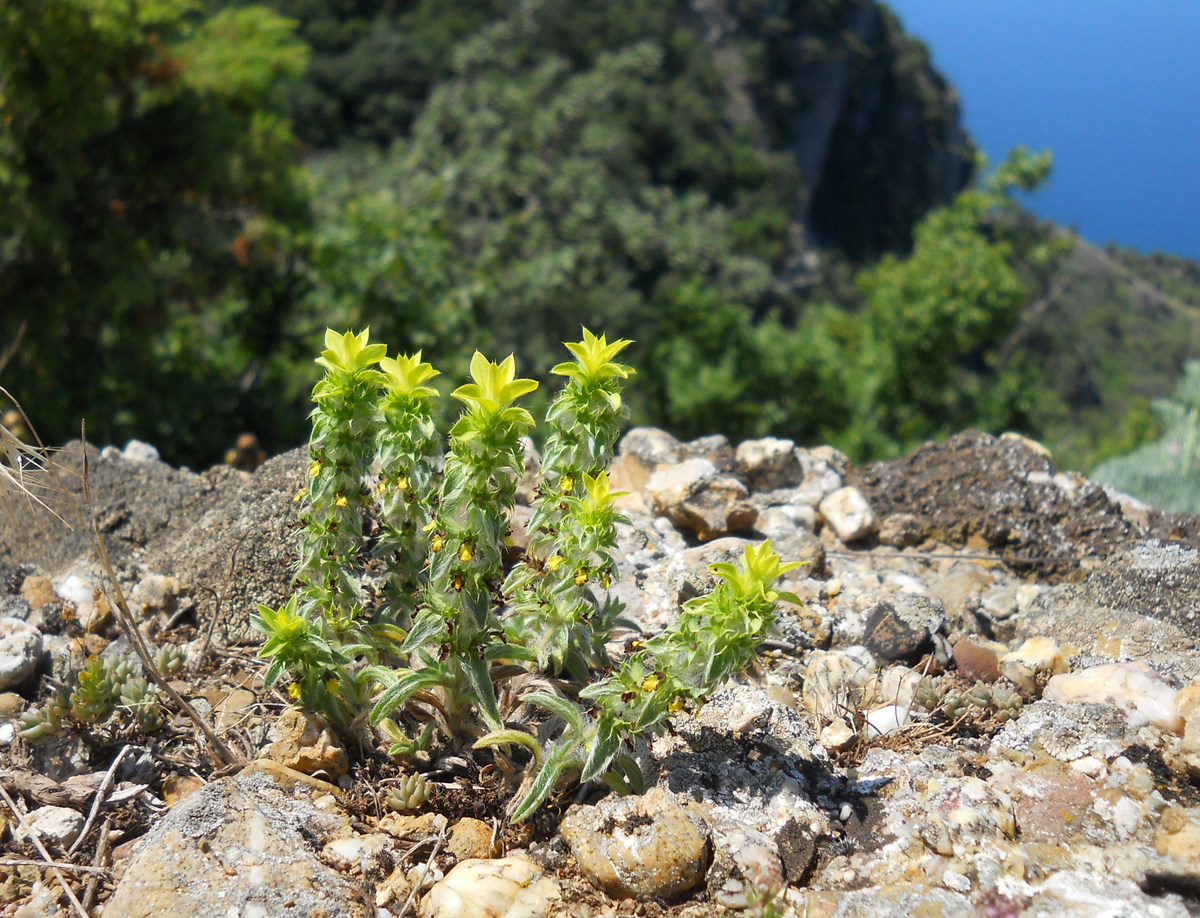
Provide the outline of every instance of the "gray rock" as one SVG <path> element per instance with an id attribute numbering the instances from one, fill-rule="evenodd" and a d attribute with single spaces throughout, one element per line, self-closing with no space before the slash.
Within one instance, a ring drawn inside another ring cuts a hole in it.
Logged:
<path id="1" fill-rule="evenodd" d="M 614 898 L 677 899 L 703 882 L 709 859 L 708 828 L 692 820 L 670 792 L 655 787 L 643 796 L 609 797 L 594 806 L 575 806 L 569 810 L 561 825 L 561 832 L 585 876 L 594 884 Z"/>
<path id="2" fill-rule="evenodd" d="M 816 514 L 813 507 L 800 504 L 771 505 L 759 512 L 756 529 L 777 544 L 794 537 L 799 533 L 812 534 L 816 529 Z"/>
<path id="3" fill-rule="evenodd" d="M 676 619 L 684 602 L 709 592 L 718 580 L 708 569 L 709 564 L 720 562 L 736 563 L 743 555 L 747 542 L 741 539 L 729 537 L 667 554 L 659 560 L 627 574 L 623 568 L 614 593 L 626 602 L 626 615 L 650 634 L 663 629 Z"/>
<path id="4" fill-rule="evenodd" d="M 682 531 L 701 541 L 708 541 L 730 533 L 749 529 L 755 522 L 758 511 L 747 501 L 748 491 L 737 479 L 722 474 L 710 460 L 695 458 L 673 465 L 659 466 L 646 483 L 645 492 L 654 511 L 669 518 Z"/>
<path id="5" fill-rule="evenodd" d="M 37 629 L 18 618 L 6 617 L 0 619 L 0 690 L 19 685 L 33 675 L 37 668 L 43 648 L 42 633 Z"/>
<path id="6" fill-rule="evenodd" d="M 232 777 L 213 781 L 176 804 L 139 843 L 104 913 L 125 918 L 225 918 L 230 914 L 249 915 L 322 914 L 334 918 L 364 918 L 371 912 L 361 891 L 319 859 L 318 852 L 326 843 L 348 832 L 348 820 L 316 808 L 312 800 L 323 792 L 304 782 L 288 780 L 257 764 Z"/>
<path id="7" fill-rule="evenodd" d="M 737 471 L 747 482 L 753 491 L 766 491 L 791 487 L 799 484 L 804 479 L 804 471 L 797 456 L 794 440 L 774 438 L 763 438 L 739 443 L 736 454 Z"/>
<path id="8" fill-rule="evenodd" d="M 684 445 L 671 434 L 656 428 L 633 428 L 622 437 L 618 444 L 613 473 L 614 480 L 619 481 L 622 488 L 638 491 L 643 489 L 650 477 L 659 466 L 676 464 L 684 460 L 687 454 Z"/>
<path id="9" fill-rule="evenodd" d="M 931 636 L 945 627 L 945 611 L 940 600 L 921 594 L 899 593 L 889 599 L 877 602 L 868 613 L 864 642 L 875 656 L 885 661 L 915 663 L 925 653 L 932 649 Z"/>
<path id="10" fill-rule="evenodd" d="M 913 514 L 899 512 L 889 514 L 884 518 L 879 528 L 879 540 L 881 544 L 896 548 L 905 548 L 919 544 L 923 537 L 923 528 L 919 520 Z"/>
<path id="11" fill-rule="evenodd" d="M 736 459 L 735 452 L 728 438 L 722 434 L 715 434 L 688 441 L 683 447 L 687 456 L 694 458 L 702 458 L 711 461 L 723 475 L 736 472 Z"/>
<path id="12" fill-rule="evenodd" d="M 860 540 L 876 531 L 877 521 L 869 503 L 861 491 L 853 487 L 843 487 L 823 498 L 818 506 L 818 511 L 843 543 L 851 543 Z"/>
<path id="13" fill-rule="evenodd" d="M 715 821 L 711 824 L 713 855 L 713 862 L 707 873 L 706 884 L 710 897 L 722 907 L 741 910 L 757 906 L 782 891 L 786 883 L 784 866 L 774 839 L 765 833 L 727 818 Z"/>
<path id="14" fill-rule="evenodd" d="M 306 446 L 268 461 L 252 475 L 219 465 L 203 476 L 150 459 L 131 461 L 118 451 L 101 452 L 88 445 L 89 480 L 97 521 L 118 573 L 136 568 L 175 577 L 187 590 L 206 585 L 219 595 L 224 627 L 235 640 L 257 639 L 247 623 L 259 602 L 279 606 L 289 595 L 296 543 L 294 495 L 302 485 L 307 465 Z M 52 578 L 71 571 L 91 570 L 90 580 L 102 582 L 102 574 L 95 564 L 82 497 L 83 446 L 77 440 L 55 454 L 60 479 L 46 481 L 46 501 L 70 528 L 48 513 L 31 513 L 19 520 L 0 513 L 0 559 L 34 562 L 40 573 Z M 216 612 L 217 602 L 208 591 L 197 591 L 200 619 Z"/>
<path id="15" fill-rule="evenodd" d="M 828 717 L 851 713 L 869 703 L 874 696 L 878 681 L 878 664 L 871 652 L 864 646 L 853 646 L 848 648 L 813 652 L 806 657 L 803 678 L 802 702 L 805 710 Z"/>

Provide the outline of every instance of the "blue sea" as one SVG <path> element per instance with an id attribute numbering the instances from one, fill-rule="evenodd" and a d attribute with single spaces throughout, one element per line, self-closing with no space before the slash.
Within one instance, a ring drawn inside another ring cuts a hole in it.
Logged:
<path id="1" fill-rule="evenodd" d="M 906 28 L 929 46 L 935 67 L 959 90 L 967 128 L 992 162 L 997 162 L 1016 144 L 1053 151 L 1055 163 L 1050 183 L 1025 203 L 1037 214 L 1078 230 L 1086 238 L 1101 245 L 1110 241 L 1144 251 L 1158 250 L 1200 259 L 1200 1 L 1185 0 L 887 0 Z"/>

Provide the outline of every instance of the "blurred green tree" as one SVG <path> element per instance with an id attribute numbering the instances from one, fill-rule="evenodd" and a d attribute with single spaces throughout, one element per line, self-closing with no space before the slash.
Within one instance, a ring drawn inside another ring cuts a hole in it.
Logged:
<path id="1" fill-rule="evenodd" d="M 214 460 L 242 428 L 256 426 L 256 412 L 247 395 L 267 362 L 295 284 L 292 248 L 308 220 L 307 196 L 289 124 L 281 114 L 281 82 L 302 72 L 308 55 L 288 21 L 261 6 L 230 8 L 205 16 L 195 0 L 12 0 L 0 7 L 0 303 L 0 342 L 9 343 L 25 332 L 4 379 L 49 438 L 62 439 L 77 433 L 80 416 L 100 442 L 117 442 L 136 430 L 177 459 Z"/>
<path id="2" fill-rule="evenodd" d="M 786 251 L 788 194 L 796 179 L 785 159 L 757 150 L 723 116 L 718 86 L 703 75 L 705 54 L 695 37 L 664 20 L 665 38 L 640 41 L 574 65 L 568 57 L 541 53 L 542 31 L 532 37 L 516 18 L 496 23 L 457 47 L 454 76 L 436 87 L 408 139 L 376 158 L 344 152 L 315 161 L 323 227 L 314 250 L 317 284 L 306 309 L 310 324 L 363 325 L 401 349 L 424 348 L 429 358 L 463 365 L 475 345 L 500 355 L 514 351 L 527 367 L 550 366 L 561 342 L 577 336 L 580 324 L 637 339 L 635 359 L 644 368 L 633 396 L 639 419 L 666 422 L 685 434 L 728 422 L 731 435 L 740 432 L 736 413 L 753 414 L 737 397 L 736 376 L 747 366 L 755 310 L 773 289 L 771 256 Z M 561 40 L 569 51 L 584 34 Z M 713 398 L 729 408 L 714 413 Z"/>
<path id="3" fill-rule="evenodd" d="M 913 250 L 905 259 L 889 254 L 857 275 L 863 300 L 860 312 L 827 307 L 810 308 L 801 319 L 794 345 L 800 352 L 794 361 L 810 367 L 818 398 L 841 408 L 836 421 L 819 420 L 815 433 L 859 458 L 894 454 L 930 438 L 944 437 L 970 424 L 992 430 L 1023 426 L 1023 386 L 1018 370 L 998 374 L 993 358 L 1014 327 L 1027 294 L 1020 267 L 1047 259 L 1053 246 L 1044 233 L 1016 219 L 1012 191 L 1032 191 L 1049 175 L 1050 153 L 1033 154 L 1017 147 L 981 187 L 962 192 L 950 206 L 933 211 L 916 226 Z"/>

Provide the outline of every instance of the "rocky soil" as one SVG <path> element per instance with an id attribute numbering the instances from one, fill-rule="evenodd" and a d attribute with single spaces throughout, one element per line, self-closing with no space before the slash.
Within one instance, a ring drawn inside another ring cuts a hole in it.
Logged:
<path id="1" fill-rule="evenodd" d="M 172 682 L 243 762 L 222 769 L 190 720 L 171 709 L 162 728 L 144 733 L 125 715 L 30 746 L 16 736 L 19 719 L 94 654 L 110 660 L 130 656 L 81 515 L 83 445 L 60 451 L 61 483 L 42 495 L 61 519 L 22 502 L 0 515 L 0 788 L 0 915 L 78 914 L 60 888 L 64 880 L 85 911 L 112 916 L 711 916 L 735 914 L 829 916 L 1200 915 L 1200 545 L 1195 518 L 1168 517 L 1056 467 L 1039 444 L 969 431 L 896 461 L 855 469 L 836 450 L 765 439 L 733 446 L 720 436 L 682 444 L 660 430 L 635 429 L 624 437 L 611 474 L 626 490 L 618 593 L 645 632 L 659 630 L 713 581 L 706 565 L 738 556 L 746 541 L 768 537 L 784 559 L 805 561 L 786 584 L 805 604 L 781 604 L 777 634 L 761 648 L 758 670 L 718 691 L 697 715 L 678 715 L 642 758 L 652 786 L 644 796 L 618 798 L 595 786 L 570 791 L 521 827 L 503 819 L 511 782 L 486 755 L 441 748 L 410 766 L 427 778 L 427 801 L 400 813 L 392 806 L 406 773 L 377 752 L 346 744 L 263 686 L 248 621 L 258 602 L 278 605 L 288 596 L 296 493 L 307 463 L 302 449 L 271 459 L 253 474 L 220 468 L 201 474 L 165 466 L 147 446 L 85 451 L 96 519 L 147 641 L 179 648 L 185 663 Z"/>

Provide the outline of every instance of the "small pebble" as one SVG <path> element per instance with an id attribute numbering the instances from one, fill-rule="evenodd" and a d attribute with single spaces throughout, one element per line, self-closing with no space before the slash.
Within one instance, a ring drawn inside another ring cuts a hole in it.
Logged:
<path id="1" fill-rule="evenodd" d="M 851 543 L 866 537 L 875 531 L 877 527 L 876 517 L 867 499 L 857 487 L 843 487 L 826 496 L 818 506 L 818 512 L 834 531 L 842 542 Z"/>
<path id="2" fill-rule="evenodd" d="M 61 848 L 70 846 L 77 838 L 85 823 L 85 816 L 73 809 L 56 806 L 44 806 L 34 810 L 26 817 L 26 821 L 33 832 L 43 840 Z"/>
<path id="3" fill-rule="evenodd" d="M 555 881 L 542 875 L 541 870 L 528 860 L 520 856 L 492 860 L 470 859 L 461 862 L 433 887 L 422 903 L 421 914 L 427 918 L 537 918 L 551 914 L 561 902 L 561 893 Z"/>
<path id="4" fill-rule="evenodd" d="M 894 731 L 910 722 L 910 712 L 907 707 L 893 704 L 878 708 L 868 713 L 865 719 L 865 733 L 868 738 L 880 736 Z"/>
<path id="5" fill-rule="evenodd" d="M 999 662 L 1002 674 L 1016 685 L 1026 697 L 1033 697 L 1044 682 L 1052 676 L 1067 672 L 1067 665 L 1060 649 L 1054 641 L 1044 637 L 1034 637 L 1028 639 L 1015 650 L 1000 658 Z"/>
<path id="6" fill-rule="evenodd" d="M 42 633 L 19 618 L 0 618 L 0 690 L 19 685 L 33 675 L 37 668 L 43 649 Z"/>
<path id="7" fill-rule="evenodd" d="M 1001 675 L 999 660 L 995 652 L 987 648 L 982 647 L 965 638 L 955 643 L 953 653 L 957 667 L 961 675 L 972 681 L 978 680 L 989 683 L 995 682 Z"/>

